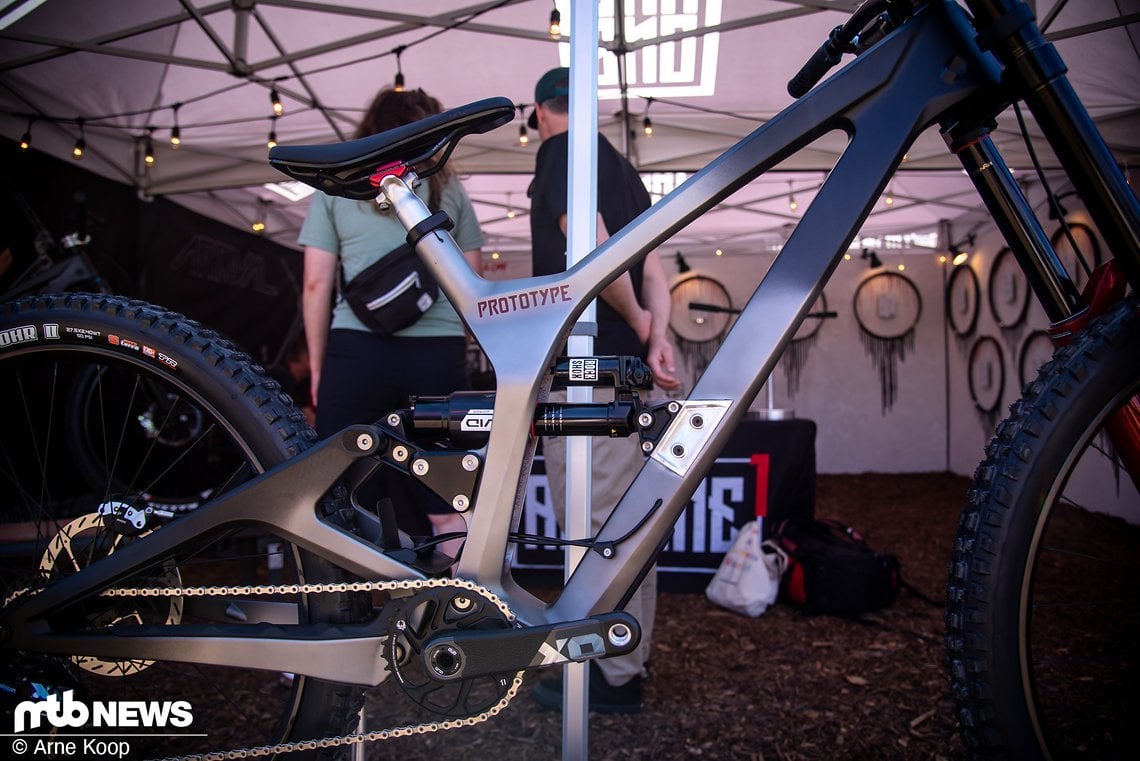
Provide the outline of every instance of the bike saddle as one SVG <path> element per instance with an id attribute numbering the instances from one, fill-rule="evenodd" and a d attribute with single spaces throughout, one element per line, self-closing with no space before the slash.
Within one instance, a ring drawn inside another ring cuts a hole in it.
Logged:
<path id="1" fill-rule="evenodd" d="M 470 134 L 482 134 L 505 124 L 513 118 L 516 108 L 509 99 L 496 97 L 468 104 L 374 135 L 346 142 L 316 145 L 276 146 L 269 151 L 269 163 L 278 170 L 327 194 L 359 200 L 371 200 L 376 197 L 379 178 L 378 169 L 397 169 L 403 166 L 421 165 L 415 169 L 420 177 L 427 177 L 442 167 L 461 138 Z M 442 151 L 441 155 L 427 168 L 421 164 Z"/>

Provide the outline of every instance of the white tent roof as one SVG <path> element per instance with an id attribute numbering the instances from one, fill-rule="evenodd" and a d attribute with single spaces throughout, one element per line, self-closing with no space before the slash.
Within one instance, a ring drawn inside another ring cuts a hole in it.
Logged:
<path id="1" fill-rule="evenodd" d="M 498 94 L 529 105 L 537 76 L 562 62 L 565 49 L 547 33 L 551 0 L 419 0 L 415 3 L 362 0 L 15 0 L 0 12 L 0 131 L 15 140 L 30 126 L 34 148 L 68 157 L 83 119 L 87 168 L 244 228 L 257 214 L 258 198 L 272 199 L 269 234 L 293 245 L 306 203 L 293 204 L 259 186 L 284 179 L 265 163 L 265 140 L 271 128 L 281 143 L 327 142 L 348 137 L 360 113 L 380 87 L 391 82 L 399 65 L 411 87 L 422 87 L 449 107 Z M 629 151 L 636 165 L 668 186 L 676 172 L 693 172 L 790 102 L 785 82 L 857 4 L 852 0 L 606 0 L 601 3 L 603 37 L 617 28 L 613 8 L 623 8 L 629 78 L 628 111 L 637 132 L 649 107 L 655 135 L 635 139 Z M 1036 12 L 1070 67 L 1070 77 L 1122 164 L 1140 161 L 1140 13 L 1134 0 L 1036 0 Z M 687 229 L 677 245 L 758 248 L 780 239 L 783 228 L 798 217 L 787 202 L 793 193 L 802 211 L 844 142 L 837 137 L 822 140 Z M 454 159 L 464 175 L 491 248 L 529 250 L 526 192 L 536 141 L 520 146 L 517 121 L 489 134 L 464 139 Z M 891 185 L 894 204 L 879 203 L 864 231 L 870 235 L 934 232 L 940 220 L 957 218 L 980 204 L 936 133 L 922 135 Z M 600 114 L 604 133 L 621 148 L 621 102 L 612 81 L 613 61 L 603 61 Z M 1011 118 L 1003 120 L 994 136 L 1012 168 L 1028 171 L 1024 148 Z M 151 128 L 158 161 L 144 170 L 140 149 Z M 271 120 L 270 88 L 279 91 L 285 113 Z M 184 144 L 175 152 L 167 141 L 177 118 Z M 564 22 L 569 22 L 569 2 L 558 0 Z"/>

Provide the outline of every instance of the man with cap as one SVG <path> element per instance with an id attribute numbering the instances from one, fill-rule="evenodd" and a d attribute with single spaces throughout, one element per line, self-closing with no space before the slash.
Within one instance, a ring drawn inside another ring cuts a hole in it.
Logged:
<path id="1" fill-rule="evenodd" d="M 535 86 L 535 108 L 527 124 L 538 131 L 541 142 L 536 158 L 535 176 L 529 190 L 533 274 L 537 276 L 566 270 L 568 189 L 569 68 L 563 67 L 546 72 Z M 667 332 L 670 309 L 668 282 L 657 253 L 653 252 L 604 290 L 597 304 L 597 334 L 593 352 L 598 355 L 637 355 L 647 361 L 661 390 L 680 389 Z M 656 574 L 652 569 L 625 608 L 642 626 L 641 646 L 628 655 L 591 662 L 590 709 L 607 713 L 632 713 L 642 710 L 642 683 L 646 673 L 656 600 Z M 597 170 L 598 244 L 602 243 L 650 206 L 650 198 L 635 168 L 599 133 Z M 636 436 L 625 438 L 595 438 L 593 443 L 592 500 L 591 524 L 595 536 L 645 461 Z M 565 440 L 556 436 L 542 439 L 551 502 L 559 521 L 565 525 Z M 559 679 L 542 680 L 535 688 L 536 699 L 545 707 L 560 710 L 563 696 Z M 606 401 L 610 390 L 595 390 L 595 400 Z"/>

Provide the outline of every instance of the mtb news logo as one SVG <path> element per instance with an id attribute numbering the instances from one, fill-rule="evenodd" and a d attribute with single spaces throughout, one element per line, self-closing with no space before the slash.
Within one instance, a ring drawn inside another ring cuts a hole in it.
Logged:
<path id="1" fill-rule="evenodd" d="M 44 700 L 25 700 L 16 705 L 14 717 L 14 734 L 41 728 L 46 720 L 47 724 L 56 729 L 85 727 L 89 725 L 98 728 L 163 728 L 167 727 L 186 728 L 193 722 L 192 705 L 187 701 L 96 701 L 88 704 L 74 698 L 74 690 L 68 690 L 60 694 L 52 694 Z"/>

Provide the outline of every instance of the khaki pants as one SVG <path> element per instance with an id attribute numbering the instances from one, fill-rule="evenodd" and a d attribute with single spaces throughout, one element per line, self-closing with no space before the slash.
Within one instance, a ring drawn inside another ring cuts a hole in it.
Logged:
<path id="1" fill-rule="evenodd" d="M 595 536 L 641 468 L 645 460 L 636 435 L 625 438 L 593 437 L 593 452 L 591 534 Z M 648 661 L 656 606 L 656 570 L 654 566 L 623 609 L 638 621 L 642 630 L 641 643 L 632 653 L 600 660 L 596 663 L 611 686 L 620 686 L 636 676 L 646 676 L 645 665 Z M 565 528 L 566 437 L 545 437 L 543 441 L 543 452 L 551 502 L 556 518 L 561 526 Z M 595 401 L 605 401 L 605 390 L 595 392 Z M 551 401 L 564 401 L 565 395 L 551 393 Z"/>

